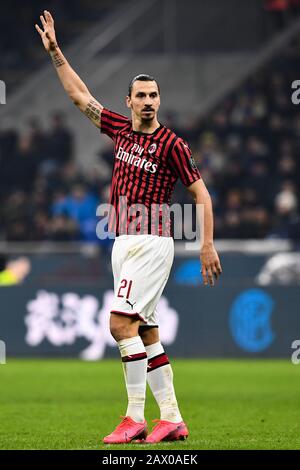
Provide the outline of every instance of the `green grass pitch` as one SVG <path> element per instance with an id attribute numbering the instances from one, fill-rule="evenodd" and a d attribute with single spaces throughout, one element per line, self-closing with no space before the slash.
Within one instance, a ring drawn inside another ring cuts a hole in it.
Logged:
<path id="1" fill-rule="evenodd" d="M 190 431 L 190 437 L 185 441 L 147 446 L 135 444 L 108 446 L 102 445 L 102 437 L 111 432 L 126 409 L 126 397 L 121 363 L 115 359 L 94 363 L 87 363 L 76 360 L 23 360 L 9 359 L 6 365 L 0 365 L 0 449 L 7 449 L 177 449 L 196 450 L 207 449 L 300 449 L 300 366 L 294 365 L 289 361 L 269 360 L 172 360 L 178 399 L 182 413 Z M 146 416 L 150 429 L 152 419 L 159 417 L 158 409 L 148 389 L 146 408 Z"/>

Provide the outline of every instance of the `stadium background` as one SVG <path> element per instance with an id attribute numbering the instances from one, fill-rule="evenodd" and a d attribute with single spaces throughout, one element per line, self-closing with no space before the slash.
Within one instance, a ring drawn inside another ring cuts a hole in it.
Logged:
<path id="1" fill-rule="evenodd" d="M 8 362 L 0 366 L 4 387 L 0 409 L 7 426 L 0 431 L 2 448 L 98 448 L 100 432 L 113 426 L 112 414 L 121 412 L 123 402 L 121 368 L 116 347 L 108 331 L 107 322 L 112 293 L 110 254 L 112 241 L 101 241 L 96 237 L 97 205 L 107 201 L 112 163 L 112 146 L 68 101 L 33 26 L 44 7 L 54 13 L 58 41 L 67 58 L 97 98 L 107 107 L 126 114 L 124 98 L 130 78 L 140 72 L 153 74 L 160 84 L 162 96 L 160 120 L 188 141 L 214 203 L 216 245 L 225 273 L 215 288 L 203 288 L 196 246 L 188 240 L 176 241 L 173 271 L 159 306 L 162 340 L 174 363 L 179 397 L 196 430 L 200 415 L 206 439 L 187 441 L 186 448 L 299 448 L 299 412 L 296 393 L 300 385 L 297 350 L 300 344 L 299 287 L 300 279 L 300 221 L 299 194 L 300 109 L 292 98 L 292 83 L 300 77 L 300 2 L 296 0 L 222 0 L 72 1 L 46 1 L 11 1 L 0 7 L 0 79 L 5 83 L 6 93 L 0 100 L 0 317 L 0 362 Z M 179 182 L 172 201 L 183 204 L 191 201 Z M 78 418 L 82 423 L 81 432 L 74 432 Z M 68 401 L 74 391 L 74 408 Z M 45 435 L 45 424 L 50 430 L 50 437 Z M 233 436 L 229 421 L 236 425 Z M 27 399 L 31 403 L 24 414 Z"/>

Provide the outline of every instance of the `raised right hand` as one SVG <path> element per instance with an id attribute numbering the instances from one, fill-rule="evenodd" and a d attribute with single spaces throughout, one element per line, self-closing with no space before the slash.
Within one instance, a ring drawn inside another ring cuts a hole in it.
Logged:
<path id="1" fill-rule="evenodd" d="M 36 23 L 35 26 L 36 30 L 37 30 L 41 37 L 44 46 L 47 52 L 49 52 L 54 51 L 57 46 L 57 44 L 54 26 L 54 21 L 52 16 L 49 11 L 44 10 L 44 17 L 42 14 L 40 17 L 41 22 L 43 27 L 43 31 Z"/>

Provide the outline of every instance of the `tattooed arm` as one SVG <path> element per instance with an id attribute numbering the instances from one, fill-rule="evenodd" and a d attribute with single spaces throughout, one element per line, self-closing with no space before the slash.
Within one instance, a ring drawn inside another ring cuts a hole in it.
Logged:
<path id="1" fill-rule="evenodd" d="M 46 50 L 50 54 L 54 66 L 61 82 L 66 92 L 74 103 L 96 126 L 100 128 L 101 110 L 102 112 L 103 107 L 90 93 L 87 87 L 70 65 L 59 48 L 56 39 L 54 25 L 54 21 L 50 13 L 45 10 L 43 15 L 39 16 L 43 27 L 42 30 L 36 23 L 35 27 L 42 39 L 43 44 Z"/>

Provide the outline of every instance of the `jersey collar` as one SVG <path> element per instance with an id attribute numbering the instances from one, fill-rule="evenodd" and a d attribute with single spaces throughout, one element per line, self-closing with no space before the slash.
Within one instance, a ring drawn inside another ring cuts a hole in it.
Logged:
<path id="1" fill-rule="evenodd" d="M 148 133 L 137 131 L 132 130 L 133 133 L 137 135 L 152 136 L 152 137 L 158 133 L 158 131 L 162 129 L 163 127 L 162 123 L 161 125 L 160 123 L 159 127 L 156 128 L 152 133 Z"/>

